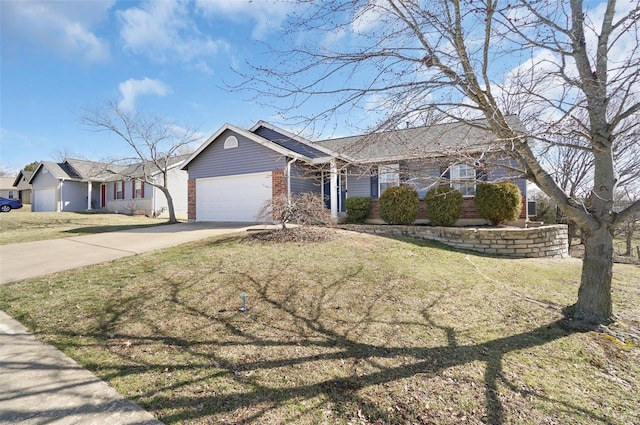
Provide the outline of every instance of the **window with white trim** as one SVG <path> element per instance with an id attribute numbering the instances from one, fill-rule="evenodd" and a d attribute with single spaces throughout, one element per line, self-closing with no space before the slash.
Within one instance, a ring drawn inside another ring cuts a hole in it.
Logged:
<path id="1" fill-rule="evenodd" d="M 460 191 L 464 197 L 475 196 L 476 171 L 474 167 L 464 163 L 452 165 L 450 171 L 451 187 Z"/>
<path id="2" fill-rule="evenodd" d="M 387 188 L 399 186 L 400 182 L 399 168 L 399 164 L 388 164 L 379 166 L 378 172 L 379 194 L 380 196 Z"/>
<path id="3" fill-rule="evenodd" d="M 238 146 L 238 139 L 234 136 L 228 136 L 225 140 L 224 145 L 224 149 L 237 148 Z"/>
<path id="4" fill-rule="evenodd" d="M 145 184 L 141 181 L 137 180 L 134 183 L 134 196 L 133 196 L 135 199 L 144 198 L 144 193 L 143 184 Z"/>
<path id="5" fill-rule="evenodd" d="M 124 199 L 124 182 L 115 182 L 114 185 L 114 199 Z"/>

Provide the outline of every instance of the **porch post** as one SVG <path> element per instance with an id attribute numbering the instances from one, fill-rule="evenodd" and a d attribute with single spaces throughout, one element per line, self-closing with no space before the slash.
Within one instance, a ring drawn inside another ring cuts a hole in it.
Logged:
<path id="1" fill-rule="evenodd" d="M 338 192 L 338 176 L 337 163 L 335 158 L 331 160 L 330 165 L 330 203 L 331 217 L 337 220 L 338 216 L 338 198 L 337 200 Z"/>
<path id="2" fill-rule="evenodd" d="M 92 188 L 92 182 L 90 181 L 87 182 L 88 187 L 87 194 L 88 192 L 87 199 L 87 210 L 91 210 L 92 209 L 91 206 Z"/>

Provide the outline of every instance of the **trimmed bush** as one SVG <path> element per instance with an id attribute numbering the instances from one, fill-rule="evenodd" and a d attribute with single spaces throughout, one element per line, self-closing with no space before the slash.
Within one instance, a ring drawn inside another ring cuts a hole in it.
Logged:
<path id="1" fill-rule="evenodd" d="M 514 183 L 502 183 L 498 184 L 488 183 L 479 183 L 476 187 L 476 193 L 474 201 L 475 207 L 479 215 L 491 222 L 492 225 L 496 226 L 507 221 L 516 220 L 520 215 L 522 204 L 521 194 L 519 189 Z"/>
<path id="2" fill-rule="evenodd" d="M 453 226 L 460 217 L 463 203 L 463 196 L 460 191 L 447 186 L 441 186 L 428 191 L 425 200 L 427 211 L 427 217 L 432 225 L 439 226 Z"/>
<path id="3" fill-rule="evenodd" d="M 387 224 L 397 224 L 404 225 L 413 223 L 417 217 L 419 205 L 418 194 L 414 189 L 407 187 L 391 187 L 383 192 L 379 199 L 379 204 L 380 216 Z"/>
<path id="4" fill-rule="evenodd" d="M 352 197 L 346 199 L 345 206 L 346 206 L 347 218 L 349 222 L 358 223 L 364 222 L 369 215 L 371 211 L 372 207 L 372 199 L 369 197 Z"/>

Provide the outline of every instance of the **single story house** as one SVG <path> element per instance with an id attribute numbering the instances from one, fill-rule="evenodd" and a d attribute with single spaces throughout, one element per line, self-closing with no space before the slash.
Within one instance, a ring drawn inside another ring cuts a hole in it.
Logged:
<path id="1" fill-rule="evenodd" d="M 15 179 L 12 177 L 0 177 L 0 197 L 12 199 L 18 199 L 18 193 L 17 189 L 13 185 Z"/>
<path id="2" fill-rule="evenodd" d="M 255 222 L 260 209 L 278 195 L 293 195 L 308 192 L 317 193 L 323 197 L 334 218 L 338 220 L 345 215 L 345 202 L 348 197 L 367 196 L 374 199 L 374 208 L 368 221 L 378 222 L 377 199 L 386 188 L 401 185 L 414 187 L 422 200 L 429 188 L 444 184 L 448 184 L 462 191 L 465 198 L 460 225 L 485 223 L 475 212 L 473 202 L 476 181 L 511 181 L 520 187 L 525 208 L 520 218 L 526 218 L 526 181 L 518 175 L 514 162 L 497 148 L 495 136 L 480 124 L 450 123 L 313 142 L 260 120 L 248 131 L 226 123 L 202 144 L 183 164 L 181 168 L 188 172 L 188 219 L 194 221 L 228 221 Z M 424 202 L 417 221 L 427 221 Z M 522 127 L 517 117 L 509 116 L 510 125 Z"/>
<path id="3" fill-rule="evenodd" d="M 116 166 L 105 163 L 73 159 L 68 159 L 60 163 L 42 160 L 28 181 L 33 186 L 32 201 L 32 212 L 85 211 L 98 211 L 125 214 L 142 214 L 150 216 L 162 217 L 168 214 L 166 199 L 162 191 L 150 184 L 137 180 L 131 176 L 142 175 L 143 166 L 139 164 L 124 166 Z M 168 176 L 168 186 L 172 196 L 177 218 L 186 218 L 187 206 L 187 173 L 179 169 L 185 157 L 175 157 L 170 165 Z M 157 169 L 151 173 L 153 179 L 161 179 L 161 173 Z"/>
<path id="4" fill-rule="evenodd" d="M 29 181 L 34 171 L 21 170 L 18 174 L 14 180 L 13 185 L 16 189 L 18 194 L 17 198 L 21 200 L 23 204 L 31 204 L 31 199 L 32 187 Z"/>

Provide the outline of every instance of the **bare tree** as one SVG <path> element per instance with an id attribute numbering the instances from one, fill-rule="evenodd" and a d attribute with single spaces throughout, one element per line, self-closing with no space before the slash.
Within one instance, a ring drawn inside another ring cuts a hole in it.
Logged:
<path id="1" fill-rule="evenodd" d="M 9 168 L 2 166 L 0 166 L 0 177 L 12 177 L 16 175 L 18 173 L 13 170 Z"/>
<path id="2" fill-rule="evenodd" d="M 118 158 L 110 160 L 106 170 L 102 170 L 127 179 L 140 181 L 158 188 L 166 196 L 169 215 L 169 223 L 177 223 L 173 201 L 168 185 L 168 175 L 171 167 L 175 165 L 180 155 L 188 154 L 197 142 L 201 142 L 201 138 L 195 130 L 185 129 L 176 126 L 159 116 L 148 117 L 138 112 L 123 109 L 114 100 L 95 107 L 86 109 L 81 118 L 81 123 L 91 131 L 100 132 L 107 132 L 126 144 L 132 152 L 131 156 Z"/>
<path id="3" fill-rule="evenodd" d="M 575 326 L 589 327 L 614 321 L 611 293 L 614 230 L 640 210 L 640 200 L 636 199 L 620 212 L 614 210 L 614 195 L 621 182 L 621 168 L 638 170 L 637 150 L 640 121 L 640 63 L 639 36 L 640 4 L 637 0 L 592 2 L 567 0 L 561 2 L 476 0 L 436 0 L 428 2 L 413 0 L 337 0 L 321 2 L 298 0 L 298 9 L 288 21 L 289 51 L 275 51 L 280 57 L 265 66 L 254 66 L 250 79 L 238 87 L 257 90 L 260 96 L 271 95 L 292 100 L 285 112 L 312 111 L 295 117 L 313 123 L 342 119 L 345 113 L 352 120 L 374 117 L 386 125 L 437 112 L 455 120 L 490 129 L 527 178 L 540 188 L 580 227 L 585 239 L 585 254 L 577 302 L 565 311 Z M 567 192 L 539 156 L 551 146 L 583 152 L 592 166 L 583 198 Z M 508 114 L 518 114 L 527 130 L 509 125 Z M 637 172 L 630 174 L 624 184 L 638 184 Z M 332 106 L 316 111 L 312 107 L 325 101 Z"/>

